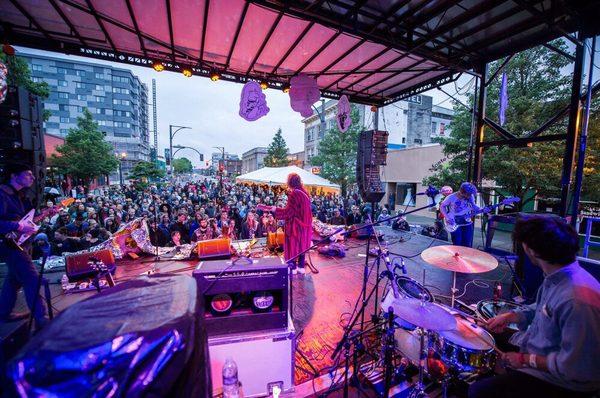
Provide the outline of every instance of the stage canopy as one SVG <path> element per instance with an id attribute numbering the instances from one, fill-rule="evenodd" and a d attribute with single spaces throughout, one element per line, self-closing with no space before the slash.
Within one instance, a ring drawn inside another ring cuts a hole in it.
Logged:
<path id="1" fill-rule="evenodd" d="M 319 192 L 321 189 L 325 192 L 332 192 L 339 193 L 340 187 L 339 185 L 332 183 L 326 179 L 295 166 L 289 166 L 285 167 L 264 167 L 255 171 L 241 175 L 236 178 L 236 182 L 245 183 L 275 185 L 285 185 L 287 182 L 287 177 L 291 172 L 300 175 L 303 183 L 308 189 L 310 192 L 310 188 L 316 188 Z"/>
<path id="2" fill-rule="evenodd" d="M 305 73 L 316 76 L 324 97 L 335 98 L 346 93 L 352 102 L 381 105 L 392 102 L 454 80 L 460 72 L 470 70 L 478 65 L 546 42 L 577 29 L 599 30 L 596 17 L 600 8 L 598 0 L 318 0 L 0 0 L 0 28 L 5 39 L 14 44 L 144 66 L 162 63 L 167 70 L 180 71 L 187 68 L 194 74 L 207 77 L 219 73 L 222 79 L 244 83 L 249 80 L 264 81 L 272 88 L 284 89 L 293 75 Z"/>

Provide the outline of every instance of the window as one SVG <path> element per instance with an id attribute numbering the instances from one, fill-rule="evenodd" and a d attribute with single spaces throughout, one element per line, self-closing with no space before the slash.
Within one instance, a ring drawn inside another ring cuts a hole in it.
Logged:
<path id="1" fill-rule="evenodd" d="M 43 66 L 39 64 L 32 64 L 32 70 L 35 71 L 43 71 Z"/>
<path id="2" fill-rule="evenodd" d="M 437 123 L 433 122 L 432 125 L 431 134 L 433 135 L 437 135 Z"/>
<path id="3" fill-rule="evenodd" d="M 64 136 L 66 136 L 68 133 L 68 129 L 60 129 L 60 134 Z"/>
<path id="4" fill-rule="evenodd" d="M 123 105 L 128 106 L 130 105 L 130 101 L 129 100 L 113 99 L 113 104 L 116 105 Z"/>
<path id="5" fill-rule="evenodd" d="M 121 122 L 115 121 L 114 124 L 115 127 L 124 128 L 131 128 L 131 124 L 126 122 Z"/>
<path id="6" fill-rule="evenodd" d="M 101 114 L 103 113 L 102 110 L 104 109 L 100 108 L 95 108 L 93 113 L 97 114 Z"/>
<path id="7" fill-rule="evenodd" d="M 440 123 L 440 130 L 439 134 L 443 136 L 444 134 L 445 136 L 445 128 L 446 124 L 444 123 Z"/>
<path id="8" fill-rule="evenodd" d="M 86 75 L 85 71 L 81 70 L 76 70 L 76 75 L 81 77 L 85 77 Z"/>
<path id="9" fill-rule="evenodd" d="M 112 109 L 104 109 L 105 112 L 103 112 L 107 115 L 113 115 L 113 113 Z"/>
<path id="10" fill-rule="evenodd" d="M 414 144 L 416 144 L 421 145 L 422 143 L 422 139 L 414 139 Z"/>
<path id="11" fill-rule="evenodd" d="M 58 92 L 58 98 L 67 99 L 69 98 L 69 93 L 65 92 Z"/>
<path id="12" fill-rule="evenodd" d="M 82 113 L 84 111 L 85 107 L 81 106 L 77 106 L 76 109 L 77 107 L 77 112 Z"/>
<path id="13" fill-rule="evenodd" d="M 129 90 L 125 88 L 113 87 L 113 93 L 125 94 L 129 94 L 130 92 Z"/>
<path id="14" fill-rule="evenodd" d="M 126 117 L 131 117 L 131 112 L 127 111 L 125 111 L 115 110 L 114 113 L 115 116 Z"/>
<path id="15" fill-rule="evenodd" d="M 98 79 L 103 79 L 104 77 L 105 76 L 101 73 L 98 73 L 98 72 L 94 74 L 95 78 Z"/>
<path id="16" fill-rule="evenodd" d="M 402 144 L 405 144 L 406 142 L 406 137 L 403 137 L 402 140 Z"/>
<path id="17" fill-rule="evenodd" d="M 57 73 L 60 74 L 67 74 L 67 70 L 66 69 L 61 67 L 57 67 Z"/>
<path id="18" fill-rule="evenodd" d="M 69 117 L 60 117 L 60 122 L 63 123 L 69 123 L 70 121 Z"/>
<path id="19" fill-rule="evenodd" d="M 59 110 L 62 111 L 67 111 L 69 110 L 69 106 L 66 104 L 59 104 Z"/>
<path id="20" fill-rule="evenodd" d="M 104 102 L 105 97 L 103 96 L 95 96 L 94 99 L 95 97 L 95 102 Z"/>
<path id="21" fill-rule="evenodd" d="M 67 81 L 63 80 L 59 80 L 58 82 L 58 86 L 66 87 L 68 85 Z"/>
<path id="22" fill-rule="evenodd" d="M 95 85 L 95 90 L 102 91 L 104 91 L 104 86 L 100 85 Z"/>
<path id="23" fill-rule="evenodd" d="M 113 126 L 113 122 L 109 120 L 99 120 L 97 122 L 99 126 L 106 126 L 111 127 Z"/>
<path id="24" fill-rule="evenodd" d="M 78 100 L 82 100 L 83 101 L 87 100 L 87 96 L 83 94 L 78 94 L 77 97 Z"/>
<path id="25" fill-rule="evenodd" d="M 396 196 L 397 204 L 401 204 L 403 206 L 410 206 L 414 207 L 415 205 L 416 183 L 398 183 L 396 187 Z"/>
<path id="26" fill-rule="evenodd" d="M 85 83 L 81 82 L 76 82 L 76 88 L 82 89 L 85 88 Z"/>
<path id="27" fill-rule="evenodd" d="M 127 77 L 117 76 L 113 76 L 112 79 L 114 82 L 125 83 L 129 83 L 129 78 Z"/>
<path id="28" fill-rule="evenodd" d="M 33 77 L 31 78 L 33 82 L 38 83 L 42 82 L 44 80 L 40 77 Z"/>

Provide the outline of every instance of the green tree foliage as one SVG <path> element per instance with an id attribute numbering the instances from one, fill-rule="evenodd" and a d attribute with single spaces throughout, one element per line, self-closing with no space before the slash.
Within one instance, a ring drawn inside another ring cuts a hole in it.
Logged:
<path id="1" fill-rule="evenodd" d="M 157 167 L 155 163 L 151 162 L 144 161 L 140 161 L 133 167 L 130 173 L 130 177 L 134 179 L 154 179 L 161 178 L 165 176 L 165 171 Z"/>
<path id="2" fill-rule="evenodd" d="M 279 167 L 288 165 L 288 161 L 287 157 L 289 152 L 287 145 L 283 137 L 281 128 L 280 127 L 274 136 L 272 141 L 267 150 L 267 154 L 264 159 L 264 165 L 268 167 Z"/>
<path id="3" fill-rule="evenodd" d="M 33 82 L 27 61 L 21 57 L 15 56 L 9 56 L 4 53 L 0 52 L 0 62 L 5 63 L 8 69 L 8 78 L 7 80 L 9 85 L 22 86 L 28 89 L 32 93 L 44 99 L 48 98 L 50 93 L 50 88 L 46 82 L 38 82 L 40 83 Z"/>
<path id="4" fill-rule="evenodd" d="M 97 123 L 93 120 L 92 115 L 86 108 L 83 113 L 77 120 L 77 128 L 70 129 L 65 139 L 65 143 L 55 148 L 60 156 L 52 155 L 52 163 L 57 166 L 62 173 L 70 175 L 76 178 L 82 178 L 87 183 L 92 179 L 102 175 L 106 175 L 114 171 L 118 168 L 118 161 L 113 152 L 113 146 L 105 140 L 104 134 L 100 131 Z"/>
<path id="5" fill-rule="evenodd" d="M 193 168 L 193 166 L 190 160 L 184 157 L 182 158 L 174 159 L 173 162 L 173 169 L 176 174 L 187 173 L 188 173 L 192 172 Z"/>
<path id="6" fill-rule="evenodd" d="M 507 74 L 509 104 L 506 114 L 505 128 L 517 136 L 522 136 L 535 130 L 569 102 L 571 77 L 560 70 L 570 67 L 566 58 L 545 47 L 541 46 L 517 54 L 508 64 L 505 70 Z M 532 190 L 542 197 L 557 197 L 560 193 L 560 181 L 565 141 L 544 143 L 537 143 L 525 148 L 492 147 L 485 150 L 483 158 L 483 178 L 491 181 L 522 198 L 527 191 Z M 462 181 L 466 180 L 469 141 L 471 130 L 471 112 L 463 106 L 455 103 L 455 116 L 451 124 L 452 132 L 451 137 L 439 139 L 448 162 L 433 167 L 434 176 L 425 179 L 424 184 L 449 185 L 456 189 Z M 597 111 L 590 122 L 586 180 L 597 181 L 599 152 L 598 137 L 600 130 L 597 112 L 598 106 L 594 106 Z M 499 95 L 501 83 L 501 74 L 488 85 L 486 117 L 498 121 Z M 557 134 L 566 132 L 568 119 L 564 118 L 543 134 Z M 499 137 L 490 129 L 486 127 L 484 140 L 495 140 Z M 489 77 L 498 68 L 503 60 L 490 64 Z M 561 41 L 555 41 L 554 45 L 568 51 L 566 45 Z M 473 107 L 474 99 L 472 94 L 468 96 L 468 105 Z M 584 193 L 590 195 L 588 188 Z"/>
<path id="7" fill-rule="evenodd" d="M 357 141 L 362 128 L 359 121 L 359 112 L 357 107 L 352 104 L 351 115 L 352 123 L 346 132 L 341 132 L 335 123 L 334 127 L 326 132 L 318 147 L 318 154 L 310 159 L 311 164 L 321 166 L 321 176 L 341 186 L 342 195 L 345 195 L 348 187 L 356 181 Z"/>

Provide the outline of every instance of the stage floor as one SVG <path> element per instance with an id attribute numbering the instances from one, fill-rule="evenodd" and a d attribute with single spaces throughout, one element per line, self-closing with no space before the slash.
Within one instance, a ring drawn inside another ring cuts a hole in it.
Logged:
<path id="1" fill-rule="evenodd" d="M 311 379 L 311 366 L 321 372 L 334 365 L 330 356 L 343 333 L 343 327 L 348 321 L 356 303 L 360 296 L 365 264 L 366 241 L 351 239 L 345 243 L 348 247 L 345 258 L 332 258 L 323 256 L 314 251 L 308 257 L 319 272 L 293 276 L 292 281 L 293 305 L 293 321 L 299 336 L 297 343 L 295 382 L 299 384 Z M 405 258 L 407 275 L 422 283 L 425 276 L 425 286 L 435 295 L 449 295 L 452 282 L 452 274 L 428 265 L 420 258 L 420 254 L 425 248 L 449 243 L 410 233 L 394 231 L 382 226 L 383 239 L 388 242 L 392 260 L 400 255 Z M 499 266 L 493 271 L 484 274 L 458 275 L 457 284 L 461 301 L 470 304 L 492 296 L 494 281 L 502 281 L 504 297 L 509 298 L 511 275 L 506 262 L 499 259 Z M 135 261 L 121 261 L 117 268 L 116 283 L 136 277 L 155 267 L 157 272 L 181 272 L 190 274 L 199 261 L 166 261 L 154 264 L 150 262 Z M 96 291 L 63 294 L 60 285 L 61 272 L 47 273 L 53 295 L 52 306 L 56 313 L 85 298 L 94 295 Z M 0 324 L 0 335 L 3 339 L 17 327 L 14 322 Z M 377 277 L 376 269 L 372 268 L 373 258 L 369 258 L 369 287 L 373 286 Z M 365 320 L 369 320 L 375 309 L 374 300 L 368 305 Z M 21 293 L 16 311 L 27 310 Z M 380 299 L 385 291 L 383 281 L 379 290 Z M 382 262 L 380 272 L 385 267 Z M 470 282 L 464 290 L 466 282 Z"/>

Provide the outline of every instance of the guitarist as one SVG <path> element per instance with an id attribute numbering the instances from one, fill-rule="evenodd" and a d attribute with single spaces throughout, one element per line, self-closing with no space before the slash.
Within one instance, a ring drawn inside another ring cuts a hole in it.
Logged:
<path id="1" fill-rule="evenodd" d="M 458 222 L 456 215 L 465 214 L 473 214 L 481 210 L 475 203 L 475 197 L 477 193 L 476 187 L 472 184 L 468 182 L 463 182 L 460 187 L 459 191 L 448 195 L 440 205 L 440 212 L 446 220 L 446 222 L 452 225 Z M 470 247 L 472 246 L 474 231 L 473 217 L 469 216 L 460 220 L 459 224 L 465 224 L 458 227 L 455 231 L 451 233 L 451 238 L 454 245 Z"/>
<path id="2" fill-rule="evenodd" d="M 35 300 L 38 290 L 38 273 L 31 259 L 30 252 L 31 246 L 26 244 L 23 250 L 5 238 L 5 234 L 16 231 L 26 234 L 35 232 L 35 225 L 31 223 L 26 223 L 19 221 L 33 206 L 24 196 L 24 191 L 33 185 L 35 179 L 30 166 L 19 164 L 12 164 L 7 166 L 7 173 L 8 183 L 0 186 L 0 261 L 7 264 L 8 270 L 0 295 L 0 320 L 8 321 L 27 318 L 28 314 L 11 314 L 16 302 L 18 288 L 23 287 L 27 304 L 34 315 L 37 330 L 48 322 L 44 300 Z M 36 308 L 32 309 L 35 301 L 37 303 Z"/>

